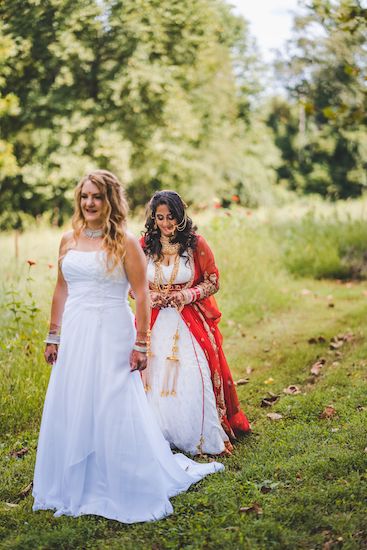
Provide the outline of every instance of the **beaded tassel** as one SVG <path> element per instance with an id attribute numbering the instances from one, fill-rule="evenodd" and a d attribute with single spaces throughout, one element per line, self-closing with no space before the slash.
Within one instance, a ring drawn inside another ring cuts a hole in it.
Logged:
<path id="1" fill-rule="evenodd" d="M 177 383 L 179 371 L 179 364 L 178 347 L 177 343 L 179 339 L 179 331 L 177 326 L 176 332 L 173 337 L 173 342 L 171 354 L 166 357 L 166 367 L 162 390 L 160 394 L 161 397 L 176 396 Z"/>

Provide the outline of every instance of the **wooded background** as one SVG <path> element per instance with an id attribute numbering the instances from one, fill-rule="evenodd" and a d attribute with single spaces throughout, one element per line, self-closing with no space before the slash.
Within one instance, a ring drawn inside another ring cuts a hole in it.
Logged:
<path id="1" fill-rule="evenodd" d="M 358 0 L 320 0 L 301 2 L 294 23 L 294 35 L 272 69 L 262 61 L 245 19 L 238 17 L 224 0 L 2 0 L 0 10 L 0 229 L 20 228 L 39 215 L 44 215 L 60 226 L 72 211 L 72 189 L 83 174 L 96 167 L 107 168 L 116 173 L 126 187 L 131 207 L 142 206 L 156 188 L 172 188 L 182 193 L 186 201 L 205 207 L 216 195 L 224 206 L 234 199 L 249 207 L 286 201 L 286 189 L 302 193 L 316 193 L 331 199 L 358 197 L 366 187 L 367 136 L 365 132 L 366 114 L 366 31 L 367 11 Z M 274 82 L 283 87 L 284 93 L 274 94 Z M 268 76 L 274 68 L 276 77 Z"/>

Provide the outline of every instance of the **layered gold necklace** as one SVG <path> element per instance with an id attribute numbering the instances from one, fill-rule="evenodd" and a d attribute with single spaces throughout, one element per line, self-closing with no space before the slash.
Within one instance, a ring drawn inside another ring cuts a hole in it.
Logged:
<path id="1" fill-rule="evenodd" d="M 167 296 L 171 289 L 176 279 L 179 269 L 180 259 L 180 255 L 176 254 L 172 271 L 167 283 L 165 282 L 162 267 L 162 260 L 158 260 L 155 262 L 154 285 L 156 291 L 160 293 L 164 296 Z"/>
<path id="2" fill-rule="evenodd" d="M 178 255 L 179 250 L 180 246 L 180 243 L 171 243 L 168 237 L 164 237 L 162 236 L 160 240 L 162 248 L 162 254 L 170 256 L 174 255 Z"/>

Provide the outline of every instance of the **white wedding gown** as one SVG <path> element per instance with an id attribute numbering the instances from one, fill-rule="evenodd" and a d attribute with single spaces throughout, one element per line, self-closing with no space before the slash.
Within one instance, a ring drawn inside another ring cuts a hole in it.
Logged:
<path id="1" fill-rule="evenodd" d="M 127 523 L 156 520 L 173 512 L 169 497 L 188 489 L 190 485 L 208 474 L 224 469 L 220 463 L 198 464 L 181 454 L 173 455 L 161 432 L 148 404 L 139 372 L 130 373 L 129 358 L 135 336 L 133 316 L 127 301 L 128 281 L 122 269 L 116 270 L 109 276 L 105 270 L 105 253 L 70 250 L 63 259 L 62 270 L 68 286 L 68 295 L 63 316 L 61 339 L 57 363 L 53 366 L 45 402 L 38 446 L 34 480 L 34 510 L 51 509 L 56 511 L 55 516 L 93 514 Z"/>
<path id="2" fill-rule="evenodd" d="M 151 355 L 144 377 L 149 387 L 147 393 L 148 401 L 155 413 L 164 436 L 173 447 L 193 455 L 204 453 L 216 455 L 224 452 L 225 442 L 229 440 L 221 425 L 217 410 L 209 365 L 203 350 L 192 334 L 179 313 L 173 308 L 162 308 L 159 313 L 151 333 Z M 178 375 L 174 393 L 166 394 L 168 376 L 168 390 L 173 388 L 173 378 L 172 365 L 166 360 L 172 353 L 173 336 L 178 329 L 177 353 L 179 360 L 176 366 Z M 180 258 L 179 269 L 174 284 L 183 284 L 191 280 L 192 276 L 190 264 L 186 255 Z M 173 264 L 167 266 L 161 265 L 163 282 L 167 283 L 170 278 L 173 268 Z M 155 263 L 150 259 L 147 270 L 149 282 L 155 282 Z"/>

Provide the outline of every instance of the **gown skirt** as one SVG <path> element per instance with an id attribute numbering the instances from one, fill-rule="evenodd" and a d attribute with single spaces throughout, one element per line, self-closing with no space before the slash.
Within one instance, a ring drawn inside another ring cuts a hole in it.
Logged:
<path id="1" fill-rule="evenodd" d="M 225 451 L 225 444 L 229 439 L 222 427 L 217 411 L 209 364 L 201 347 L 186 325 L 180 314 L 173 308 L 161 308 L 151 333 L 151 356 L 146 370 L 142 376 L 146 381 L 148 401 L 158 420 L 161 430 L 171 446 L 193 455 L 204 453 L 215 455 Z M 190 265 L 186 254 L 181 259 L 174 284 L 183 284 L 190 280 L 192 276 Z M 176 330 L 178 335 L 177 348 L 177 379 L 175 384 L 172 383 L 173 373 L 169 373 L 170 364 L 166 360 L 172 353 L 172 345 Z M 149 282 L 155 282 L 155 264 L 150 258 L 147 271 Z M 162 265 L 163 282 L 167 283 L 171 276 L 173 265 L 166 266 Z M 168 396 L 164 389 L 174 389 Z"/>
<path id="2" fill-rule="evenodd" d="M 68 296 L 63 314 L 61 338 L 57 362 L 52 369 L 44 406 L 35 467 L 33 496 L 34 500 L 33 510 L 53 509 L 56 516 L 93 514 L 127 523 L 157 520 L 171 514 L 173 509 L 169 498 L 187 489 L 205 476 L 223 469 L 220 463 L 196 463 L 182 454 L 173 454 L 148 404 L 139 372 L 130 373 L 129 358 L 135 338 L 134 319 L 127 300 L 128 282 L 123 269 L 115 269 L 110 276 L 106 270 L 104 253 L 69 250 L 63 260 L 62 271 L 68 286 Z"/>

